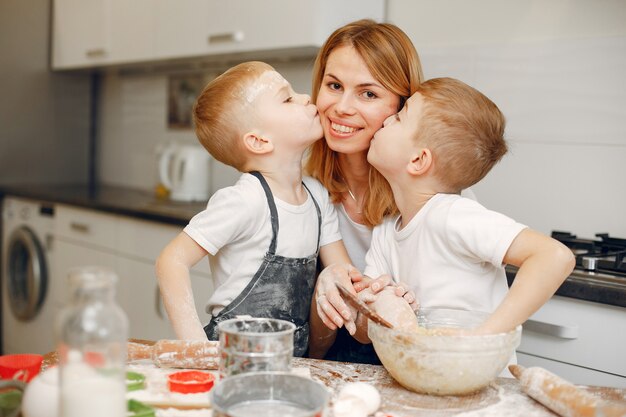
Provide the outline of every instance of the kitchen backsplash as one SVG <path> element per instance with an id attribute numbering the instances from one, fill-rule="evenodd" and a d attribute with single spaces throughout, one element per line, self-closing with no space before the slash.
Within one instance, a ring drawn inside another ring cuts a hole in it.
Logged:
<path id="1" fill-rule="evenodd" d="M 427 78 L 443 76 L 456 77 L 479 89 L 497 103 L 507 118 L 507 136 L 511 151 L 487 177 L 473 188 L 481 203 L 545 233 L 553 229 L 569 230 L 582 236 L 603 232 L 626 236 L 624 179 L 626 175 L 626 88 L 623 79 L 626 68 L 626 36 L 603 36 L 597 37 L 480 43 L 468 45 L 422 47 L 419 51 Z M 156 149 L 158 145 L 173 142 L 195 143 L 193 131 L 167 130 L 167 75 L 123 74 L 111 71 L 103 77 L 99 131 L 99 179 L 105 183 L 152 190 L 158 181 Z M 312 61 L 291 63 L 272 63 L 293 84 L 295 91 L 310 92 Z M 213 190 L 231 184 L 239 175 L 232 169 L 215 162 L 213 169 Z"/>

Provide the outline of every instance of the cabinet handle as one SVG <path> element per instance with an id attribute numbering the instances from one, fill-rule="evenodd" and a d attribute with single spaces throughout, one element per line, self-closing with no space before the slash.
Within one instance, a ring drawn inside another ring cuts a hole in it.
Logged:
<path id="1" fill-rule="evenodd" d="M 162 305 L 162 301 L 160 293 L 160 289 L 158 285 L 157 284 L 155 291 L 155 308 L 157 316 L 160 320 L 165 318 L 163 312 Z"/>
<path id="2" fill-rule="evenodd" d="M 90 58 L 94 58 L 103 56 L 104 54 L 105 56 L 105 49 L 101 48 L 96 48 L 94 49 L 90 49 L 86 51 L 86 56 Z"/>
<path id="3" fill-rule="evenodd" d="M 71 222 L 70 225 L 71 230 L 82 233 L 89 233 L 90 229 L 88 225 L 86 224 L 81 223 Z"/>
<path id="4" fill-rule="evenodd" d="M 208 44 L 223 43 L 242 42 L 244 39 L 244 33 L 240 31 L 234 31 L 236 32 L 221 33 L 209 35 L 208 40 Z"/>
<path id="5" fill-rule="evenodd" d="M 523 329 L 563 339 L 578 339 L 578 325 L 559 325 L 535 320 L 529 319 L 523 325 Z"/>

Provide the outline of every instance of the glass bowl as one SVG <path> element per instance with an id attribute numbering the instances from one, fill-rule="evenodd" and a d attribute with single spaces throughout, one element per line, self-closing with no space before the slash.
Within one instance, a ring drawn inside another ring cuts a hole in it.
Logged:
<path id="1" fill-rule="evenodd" d="M 369 321 L 368 333 L 377 354 L 386 369 L 396 381 L 409 390 L 419 393 L 441 395 L 462 395 L 474 393 L 486 386 L 496 378 L 508 363 L 520 342 L 521 326 L 507 333 L 484 335 L 451 335 L 431 333 L 411 332 L 387 328 Z M 423 308 L 418 313 L 418 323 L 427 329 L 440 328 L 459 328 L 468 329 L 478 327 L 490 314 L 482 312 L 441 308 Z"/>
<path id="2" fill-rule="evenodd" d="M 262 417 L 266 416 L 315 417 L 321 417 L 330 397 L 328 389 L 320 383 L 308 378 L 290 373 L 278 372 L 251 372 L 239 374 L 222 379 L 210 392 L 210 400 L 213 410 L 213 417 Z"/>

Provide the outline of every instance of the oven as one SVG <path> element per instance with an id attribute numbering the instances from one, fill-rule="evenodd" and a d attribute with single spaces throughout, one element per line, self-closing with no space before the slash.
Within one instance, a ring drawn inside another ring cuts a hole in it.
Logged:
<path id="1" fill-rule="evenodd" d="M 517 350 L 518 362 L 525 366 L 541 366 L 576 384 L 605 386 L 626 388 L 626 363 L 623 359 L 623 348 L 626 344 L 626 265 L 624 257 L 626 253 L 626 239 L 615 239 L 606 234 L 598 234 L 595 239 L 581 239 L 568 232 L 554 231 L 551 236 L 570 248 L 576 257 L 576 268 L 547 303 L 524 323 L 521 344 Z M 514 280 L 516 269 L 507 266 L 507 276 L 510 283 Z"/>
<path id="2" fill-rule="evenodd" d="M 54 295 L 56 284 L 53 284 L 51 262 L 52 258 L 54 223 L 54 206 L 50 204 L 13 197 L 5 197 L 2 202 L 2 269 L 1 273 L 2 311 L 2 353 L 44 353 L 54 349 L 53 323 L 58 309 Z"/>

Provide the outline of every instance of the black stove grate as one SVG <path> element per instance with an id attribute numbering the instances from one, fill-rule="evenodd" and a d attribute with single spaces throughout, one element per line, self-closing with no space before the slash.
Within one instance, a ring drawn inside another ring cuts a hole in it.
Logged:
<path id="1" fill-rule="evenodd" d="M 563 231 L 552 231 L 551 236 L 569 247 L 576 256 L 576 268 L 590 271 L 594 271 L 612 274 L 619 276 L 626 276 L 626 239 L 610 237 L 608 233 L 600 233 L 596 234 L 597 239 L 581 239 L 569 232 Z"/>

